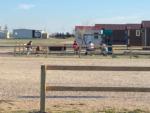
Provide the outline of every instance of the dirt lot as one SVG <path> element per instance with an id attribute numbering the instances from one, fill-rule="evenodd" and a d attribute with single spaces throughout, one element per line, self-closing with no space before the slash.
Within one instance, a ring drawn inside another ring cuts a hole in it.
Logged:
<path id="1" fill-rule="evenodd" d="M 0 57 L 0 111 L 26 110 L 31 110 L 35 109 L 38 110 L 39 108 L 40 70 L 40 66 L 43 64 L 71 65 L 110 65 L 119 66 L 117 65 L 124 66 L 150 66 L 150 60 L 146 59 L 83 59 L 73 58 L 75 59 L 67 58 L 36 58 L 28 57 L 30 58 L 18 57 Z M 95 111 L 104 109 L 108 108 L 123 109 L 139 109 L 150 110 L 150 93 L 119 93 L 89 92 L 83 93 L 85 92 L 48 92 L 47 94 L 46 105 L 47 109 L 53 110 L 53 111 L 57 110 L 68 109 L 77 109 L 86 113 L 90 113 L 91 111 Z M 55 85 L 84 86 L 129 86 L 150 87 L 150 72 L 83 72 L 61 71 L 47 71 L 47 84 Z"/>

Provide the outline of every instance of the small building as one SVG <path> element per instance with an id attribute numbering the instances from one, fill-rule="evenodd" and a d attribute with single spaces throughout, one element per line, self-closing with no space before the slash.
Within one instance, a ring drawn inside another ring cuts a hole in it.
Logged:
<path id="1" fill-rule="evenodd" d="M 42 32 L 42 39 L 48 39 L 49 38 L 49 34 L 46 32 Z"/>
<path id="2" fill-rule="evenodd" d="M 98 26 L 102 29 L 108 30 L 112 30 L 112 35 L 110 37 L 113 44 L 126 44 L 125 29 L 126 28 L 125 24 L 98 24 L 94 25 L 97 26 L 98 28 Z"/>
<path id="3" fill-rule="evenodd" d="M 94 26 L 76 26 L 75 29 L 75 35 L 77 43 L 83 46 L 87 46 L 86 45 L 90 43 L 88 42 L 92 42 L 96 45 L 100 45 L 102 42 L 101 31 L 99 29 L 101 28 Z"/>
<path id="4" fill-rule="evenodd" d="M 6 39 L 10 38 L 10 35 L 8 31 L 0 30 L 0 39 Z"/>
<path id="5" fill-rule="evenodd" d="M 1 25 L 0 28 L 0 39 L 6 39 L 10 38 L 10 33 L 9 33 L 7 25 L 4 25 L 6 26 L 2 29 Z"/>
<path id="6" fill-rule="evenodd" d="M 40 30 L 26 29 L 14 29 L 13 32 L 13 37 L 16 38 L 22 38 L 27 39 L 38 38 L 42 38 L 42 31 Z"/>
<path id="7" fill-rule="evenodd" d="M 102 30 L 110 30 L 112 31 L 112 35 L 109 36 L 113 45 L 122 45 L 139 46 L 150 46 L 150 21 L 142 21 L 142 23 L 140 24 L 95 24 L 95 26 L 76 26 L 75 31 L 75 36 L 78 40 L 86 38 L 86 40 L 92 40 L 97 41 L 96 38 L 97 36 L 100 39 L 102 39 L 101 35 Z M 99 39 L 97 43 L 101 42 L 99 41 Z M 104 40 L 106 39 L 103 39 L 104 43 L 105 42 Z M 81 40 L 80 42 L 82 42 Z M 107 37 L 106 38 L 107 40 Z"/>
<path id="8" fill-rule="evenodd" d="M 128 45 L 133 46 L 142 46 L 142 37 L 141 28 L 141 24 L 127 24 L 126 26 L 128 41 Z"/>
<path id="9" fill-rule="evenodd" d="M 6 36 L 5 37 L 5 32 L 1 31 L 0 32 L 0 39 L 4 39 Z"/>
<path id="10" fill-rule="evenodd" d="M 150 21 L 143 21 L 142 24 L 142 37 L 143 41 L 142 39 L 142 45 L 145 46 L 150 46 Z"/>

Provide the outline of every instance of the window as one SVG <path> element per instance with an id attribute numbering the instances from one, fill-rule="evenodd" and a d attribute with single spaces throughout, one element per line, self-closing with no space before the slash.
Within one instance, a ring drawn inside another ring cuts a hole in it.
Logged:
<path id="1" fill-rule="evenodd" d="M 101 36 L 104 32 L 103 28 L 101 31 L 100 29 L 100 31 Z"/>
<path id="2" fill-rule="evenodd" d="M 98 33 L 94 33 L 94 39 L 98 39 L 99 38 L 99 34 Z"/>
<path id="3" fill-rule="evenodd" d="M 140 30 L 136 30 L 136 36 L 140 36 L 141 35 L 141 31 Z"/>

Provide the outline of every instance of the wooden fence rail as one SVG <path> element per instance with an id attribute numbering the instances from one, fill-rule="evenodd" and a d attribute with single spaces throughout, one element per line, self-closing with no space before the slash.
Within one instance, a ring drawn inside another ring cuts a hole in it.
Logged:
<path id="1" fill-rule="evenodd" d="M 72 55 L 73 54 L 79 57 L 79 58 L 82 57 L 83 53 L 84 55 L 87 47 L 85 46 L 83 46 L 79 47 L 79 51 L 76 53 L 72 47 L 72 45 L 70 44 L 68 44 L 63 45 L 34 45 L 32 46 L 33 50 L 34 51 L 30 52 L 38 56 L 37 54 L 42 54 L 46 56 L 46 57 L 50 54 L 60 54 L 58 53 L 66 55 L 67 53 Z M 129 47 L 125 45 L 114 45 L 110 46 L 106 46 L 108 47 L 112 47 L 112 55 L 111 53 L 112 58 L 115 58 L 115 56 L 120 55 L 127 55 L 131 58 L 136 57 L 138 57 L 138 55 L 150 55 L 150 46 L 129 46 Z M 0 46 L 0 48 L 14 48 L 14 56 L 19 55 L 25 55 L 27 53 L 26 46 L 26 45 L 19 43 L 14 46 L 10 45 L 4 45 Z M 102 51 L 101 50 L 102 46 L 98 45 L 100 46 L 95 46 L 95 50 L 89 55 L 93 54 L 97 55 L 98 53 L 98 55 L 102 55 Z M 63 49 L 58 51 L 57 52 L 50 49 L 52 47 L 63 47 L 61 48 Z M 41 50 L 38 52 L 36 52 L 36 47 L 39 46 L 40 46 Z M 64 49 L 62 48 L 66 48 L 67 49 Z"/>
<path id="2" fill-rule="evenodd" d="M 60 86 L 47 86 L 46 89 L 46 91 L 95 91 L 110 92 L 150 92 L 150 88 L 146 88 L 132 87 L 74 87 Z"/>
<path id="3" fill-rule="evenodd" d="M 128 71 L 150 71 L 150 67 L 135 67 L 119 66 L 67 66 L 51 65 L 42 65 L 41 68 L 41 80 L 40 97 L 40 113 L 45 113 L 45 105 L 46 91 L 94 91 L 113 92 L 150 92 L 150 88 L 148 87 L 82 87 L 66 86 L 46 86 L 46 71 L 49 70 L 57 70 L 74 71 L 123 71 L 121 72 Z"/>

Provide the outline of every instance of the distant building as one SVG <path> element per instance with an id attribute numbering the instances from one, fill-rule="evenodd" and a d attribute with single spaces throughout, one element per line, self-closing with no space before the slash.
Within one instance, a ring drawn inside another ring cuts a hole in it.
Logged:
<path id="1" fill-rule="evenodd" d="M 112 30 L 112 35 L 110 37 L 114 45 L 115 44 L 126 44 L 126 33 L 125 35 L 126 31 L 125 32 L 126 28 L 126 25 L 124 24 L 97 24 L 94 26 L 99 27 L 99 30 L 103 29 L 108 30 Z"/>
<path id="2" fill-rule="evenodd" d="M 42 38 L 42 30 L 38 30 L 28 29 L 14 29 L 13 32 L 13 38 L 20 38 L 27 39 L 38 38 Z"/>
<path id="3" fill-rule="evenodd" d="M 5 33 L 2 31 L 0 31 L 0 39 L 4 39 L 5 37 Z"/>
<path id="4" fill-rule="evenodd" d="M 133 46 L 142 46 L 143 45 L 144 47 L 144 44 L 142 44 L 143 40 L 142 35 L 141 24 L 127 24 L 126 26 L 126 30 L 128 42 L 128 45 Z"/>
<path id="5" fill-rule="evenodd" d="M 146 46 L 150 46 L 150 21 L 143 21 L 142 24 L 142 44 Z"/>
<path id="6" fill-rule="evenodd" d="M 46 32 L 42 32 L 42 39 L 48 39 L 49 38 L 49 34 Z"/>
<path id="7" fill-rule="evenodd" d="M 112 35 L 110 37 L 113 45 L 114 44 L 121 45 L 123 44 L 128 45 L 126 44 L 133 46 L 150 46 L 150 21 L 144 21 L 140 24 L 95 24 L 95 26 L 76 26 L 75 29 L 75 34 L 76 40 L 77 40 L 81 43 L 83 43 L 83 39 L 86 40 L 95 41 L 99 41 L 97 42 L 98 44 L 101 38 L 101 33 L 102 29 L 108 30 L 112 30 Z"/>
<path id="8" fill-rule="evenodd" d="M 6 39 L 10 38 L 10 36 L 9 32 L 4 30 L 0 30 L 0 39 Z"/>
<path id="9" fill-rule="evenodd" d="M 84 46 L 88 44 L 92 41 L 95 45 L 100 45 L 102 41 L 101 33 L 99 27 L 91 26 L 76 26 L 75 29 L 75 34 L 76 40 L 78 44 Z"/>

